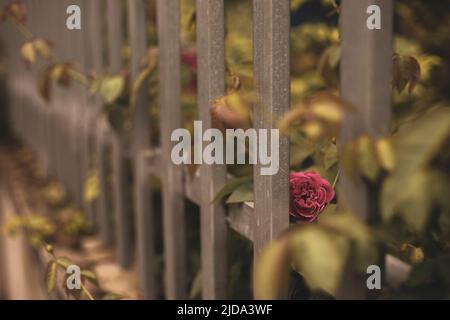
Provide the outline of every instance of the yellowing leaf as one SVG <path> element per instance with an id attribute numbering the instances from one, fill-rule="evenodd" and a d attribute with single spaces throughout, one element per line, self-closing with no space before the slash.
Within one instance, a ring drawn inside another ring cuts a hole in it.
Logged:
<path id="1" fill-rule="evenodd" d="M 357 173 L 356 166 L 356 162 L 354 154 L 354 143 L 350 142 L 349 142 L 344 145 L 341 158 L 342 168 L 345 174 L 353 180 L 355 180 L 358 175 Z"/>
<path id="2" fill-rule="evenodd" d="M 71 72 L 74 71 L 74 66 L 70 63 L 59 63 L 55 64 L 50 68 L 49 73 L 50 80 L 52 80 L 63 86 L 67 87 L 71 84 L 72 80 Z"/>
<path id="3" fill-rule="evenodd" d="M 45 250 L 49 253 L 53 255 L 54 253 L 54 249 L 52 245 L 48 244 L 46 245 L 45 246 Z"/>
<path id="4" fill-rule="evenodd" d="M 283 298 L 287 292 L 288 282 L 288 277 L 290 266 L 290 253 L 286 237 L 273 242 L 264 249 L 256 262 L 254 274 L 254 285 L 255 299 L 266 300 Z"/>
<path id="5" fill-rule="evenodd" d="M 152 68 L 147 67 L 141 71 L 133 82 L 132 85 L 130 97 L 130 104 L 133 108 L 135 106 L 137 99 L 137 98 L 139 91 L 145 82 L 151 74 Z"/>
<path id="6" fill-rule="evenodd" d="M 284 114 L 281 118 L 278 123 L 278 127 L 279 129 L 282 133 L 286 134 L 290 133 L 294 125 L 298 124 L 305 113 L 304 109 L 300 107 L 296 107 Z"/>
<path id="7" fill-rule="evenodd" d="M 395 213 L 400 214 L 406 223 L 418 233 L 423 232 L 428 223 L 433 203 L 439 203 L 441 195 L 439 189 L 434 187 L 435 184 L 441 185 L 445 184 L 440 181 L 446 178 L 437 172 L 427 169 L 422 169 L 416 171 L 406 178 L 401 180 L 404 184 L 398 188 L 398 176 L 392 175 L 387 178 L 383 186 L 382 191 L 383 201 L 390 201 L 386 203 L 382 203 L 382 215 L 385 220 L 390 220 Z"/>
<path id="8" fill-rule="evenodd" d="M 46 279 L 46 283 L 47 291 L 49 294 L 54 290 L 55 286 L 56 279 L 57 275 L 57 264 L 55 260 L 52 260 L 48 263 L 47 267 L 45 279 Z"/>
<path id="9" fill-rule="evenodd" d="M 292 0 L 291 3 L 291 11 L 295 11 L 299 9 L 304 3 L 308 1 L 309 0 Z"/>
<path id="10" fill-rule="evenodd" d="M 122 295 L 110 292 L 106 294 L 102 297 L 102 300 L 120 300 L 126 298 Z"/>
<path id="11" fill-rule="evenodd" d="M 100 80 L 91 80 L 89 87 L 89 93 L 92 97 L 94 95 L 100 90 L 101 82 Z"/>
<path id="12" fill-rule="evenodd" d="M 409 262 L 413 264 L 418 264 L 422 262 L 423 262 L 425 256 L 422 248 L 413 246 L 413 245 L 405 243 L 401 246 L 400 250 Z"/>
<path id="13" fill-rule="evenodd" d="M 230 204 L 235 203 L 241 203 L 247 201 L 254 201 L 253 183 L 249 182 L 247 183 L 242 184 L 234 190 L 228 198 L 226 202 L 226 203 Z"/>
<path id="14" fill-rule="evenodd" d="M 41 38 L 38 38 L 33 41 L 34 47 L 39 54 L 46 59 L 50 58 L 51 54 L 51 51 L 52 43 L 48 40 Z"/>
<path id="15" fill-rule="evenodd" d="M 98 282 L 97 277 L 94 272 L 93 272 L 89 270 L 82 270 L 80 275 L 92 283 L 96 285 L 98 285 Z"/>
<path id="16" fill-rule="evenodd" d="M 391 141 L 388 139 L 381 139 L 377 141 L 376 146 L 378 158 L 380 163 L 381 167 L 387 171 L 391 171 L 394 170 L 395 166 L 395 154 Z"/>
<path id="17" fill-rule="evenodd" d="M 6 19 L 6 18 L 10 18 L 14 20 L 18 23 L 23 24 L 26 22 L 27 12 L 27 8 L 25 4 L 20 0 L 15 0 L 13 1 L 12 1 L 3 8 L 0 13 L 0 21 L 2 21 Z"/>
<path id="18" fill-rule="evenodd" d="M 34 64 L 36 61 L 36 53 L 35 48 L 33 42 L 30 41 L 23 44 L 20 49 L 20 52 L 23 59 L 27 64 Z"/>
<path id="19" fill-rule="evenodd" d="M 189 294 L 189 299 L 193 300 L 194 299 L 198 299 L 196 298 L 201 297 L 202 286 L 202 282 L 201 271 L 198 271 L 192 283 L 192 285 Z"/>
<path id="20" fill-rule="evenodd" d="M 339 286 L 349 253 L 350 246 L 348 240 L 342 237 L 329 233 L 317 226 L 308 226 L 296 232 L 292 236 L 290 243 L 290 250 L 292 255 L 295 268 L 304 276 L 306 282 L 313 290 L 317 289 L 321 289 L 331 294 L 335 294 Z"/>
<path id="21" fill-rule="evenodd" d="M 100 93 L 104 100 L 107 104 L 111 104 L 115 102 L 122 94 L 125 87 L 125 79 L 121 75 L 112 76 L 106 77 L 102 80 L 100 87 Z"/>
<path id="22" fill-rule="evenodd" d="M 417 194 L 420 199 L 431 192 L 436 193 L 435 187 L 440 179 L 438 173 L 435 178 L 414 177 L 415 183 L 420 182 L 420 180 L 429 181 L 433 181 L 433 183 L 423 190 L 426 192 L 423 195 L 418 189 L 421 186 L 412 185 L 410 179 L 414 175 L 425 168 L 430 161 L 442 148 L 450 133 L 450 110 L 442 108 L 423 116 L 407 127 L 400 130 L 394 142 L 395 155 L 396 159 L 396 169 L 384 182 L 381 191 L 381 199 L 380 204 L 383 220 L 388 222 L 401 208 L 401 203 L 405 202 L 406 207 L 411 208 L 410 214 L 420 216 L 419 220 L 412 218 L 409 220 L 417 227 L 423 227 L 422 223 L 427 220 L 426 212 L 419 212 L 421 208 L 428 208 L 428 198 L 425 198 L 425 202 L 420 202 L 420 200 L 411 199 L 412 203 L 408 203 L 408 197 L 404 195 L 404 192 L 409 192 L 410 195 Z M 417 189 L 409 191 L 405 190 L 411 187 Z M 418 208 L 413 205 L 417 200 Z M 431 191 L 426 189 L 431 187 Z M 449 197 L 439 197 L 444 199 Z"/>
<path id="23" fill-rule="evenodd" d="M 232 193 L 237 188 L 243 184 L 245 184 L 251 182 L 253 178 L 252 176 L 245 176 L 243 177 L 235 178 L 228 181 L 217 193 L 214 197 L 213 201 L 211 202 L 214 202 Z"/>
<path id="24" fill-rule="evenodd" d="M 235 129 L 239 128 L 246 129 L 250 127 L 250 108 L 253 102 L 253 99 L 251 95 L 243 93 L 239 91 L 234 91 L 214 101 L 214 106 L 210 109 L 212 124 L 212 126 L 221 130 L 230 129 Z"/>
<path id="25" fill-rule="evenodd" d="M 84 186 L 84 201 L 87 202 L 91 202 L 98 198 L 100 191 L 99 181 L 97 171 L 93 170 L 89 173 L 89 174 Z"/>
<path id="26" fill-rule="evenodd" d="M 335 105 L 330 103 L 322 102 L 324 103 L 319 103 L 314 105 L 311 110 L 313 114 L 314 114 L 320 118 L 330 122 L 333 123 L 339 124 L 342 120 L 343 116 L 343 110 L 342 110 Z"/>
<path id="27" fill-rule="evenodd" d="M 54 182 L 52 183 L 51 183 L 42 190 L 42 194 L 45 200 L 50 204 L 54 205 L 58 205 L 62 203 L 66 198 L 66 192 L 64 188 L 60 183 Z"/>
<path id="28" fill-rule="evenodd" d="M 374 142 L 370 137 L 366 136 L 361 136 L 356 142 L 356 153 L 358 165 L 361 174 L 368 179 L 373 182 L 377 179 L 380 172 L 380 168 L 377 159 Z"/>
<path id="29" fill-rule="evenodd" d="M 58 257 L 56 261 L 56 263 L 62 267 L 62 268 L 67 269 L 70 265 L 74 264 L 72 262 L 69 258 L 62 256 L 64 257 Z"/>
<path id="30" fill-rule="evenodd" d="M 319 122 L 315 121 L 310 121 L 302 126 L 302 130 L 310 139 L 315 140 L 319 139 L 323 134 L 323 128 L 321 124 Z"/>
<path id="31" fill-rule="evenodd" d="M 338 161 L 338 155 L 337 146 L 333 143 L 329 143 L 329 145 L 325 148 L 324 149 L 324 156 L 323 161 L 325 169 L 327 170 L 334 166 Z"/>
<path id="32" fill-rule="evenodd" d="M 369 227 L 365 224 L 357 217 L 353 214 L 348 212 L 336 212 L 329 214 L 325 215 L 321 215 L 319 219 L 319 225 L 322 225 L 334 231 L 344 235 L 353 240 L 366 242 L 371 240 L 371 231 Z"/>
<path id="33" fill-rule="evenodd" d="M 322 77 L 327 84 L 331 86 L 336 85 L 339 79 L 338 74 L 338 69 L 339 63 L 341 59 L 341 49 L 339 45 L 332 45 L 326 49 L 322 55 L 320 59 L 318 68 L 318 72 Z"/>

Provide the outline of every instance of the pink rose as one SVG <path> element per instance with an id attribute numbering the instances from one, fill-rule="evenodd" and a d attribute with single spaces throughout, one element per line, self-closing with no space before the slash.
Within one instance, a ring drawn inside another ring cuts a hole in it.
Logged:
<path id="1" fill-rule="evenodd" d="M 317 219 L 319 214 L 335 196 L 334 190 L 328 181 L 324 179 L 318 174 L 315 172 L 294 172 L 290 174 L 290 215 L 297 223 L 306 222 L 312 222 Z"/>

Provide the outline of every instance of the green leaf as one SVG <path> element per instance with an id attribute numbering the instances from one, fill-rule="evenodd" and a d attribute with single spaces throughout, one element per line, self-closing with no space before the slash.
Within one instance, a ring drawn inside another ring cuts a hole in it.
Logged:
<path id="1" fill-rule="evenodd" d="M 100 93 L 105 103 L 110 104 L 114 103 L 122 94 L 125 88 L 125 79 L 120 75 L 113 76 L 108 76 L 102 79 L 100 87 Z"/>
<path id="2" fill-rule="evenodd" d="M 297 231 L 291 236 L 290 247 L 292 253 L 294 266 L 304 277 L 311 289 L 322 289 L 331 294 L 335 294 L 339 286 L 350 250 L 349 241 L 343 237 L 328 232 L 317 226 L 308 226 Z"/>
<path id="3" fill-rule="evenodd" d="M 252 181 L 253 177 L 251 176 L 245 176 L 243 177 L 235 178 L 228 181 L 218 192 L 214 197 L 212 201 L 212 203 L 220 199 L 221 199 L 230 194 L 237 188 L 241 185 L 250 181 Z"/>
<path id="4" fill-rule="evenodd" d="M 228 198 L 226 202 L 227 204 L 231 204 L 240 203 L 248 201 L 253 201 L 254 199 L 253 183 L 252 182 L 248 182 L 248 183 L 243 184 L 236 188 Z"/>
<path id="5" fill-rule="evenodd" d="M 47 291 L 49 294 L 54 290 L 56 281 L 57 273 L 57 264 L 55 260 L 50 260 L 47 266 L 46 275 L 45 275 Z"/>

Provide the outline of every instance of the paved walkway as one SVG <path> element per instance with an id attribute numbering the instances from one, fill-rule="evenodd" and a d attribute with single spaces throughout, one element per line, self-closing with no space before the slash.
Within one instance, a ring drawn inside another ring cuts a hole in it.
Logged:
<path id="1" fill-rule="evenodd" d="M 49 255 L 43 250 L 35 250 L 28 243 L 24 235 L 20 232 L 14 237 L 6 236 L 0 232 L 0 299 L 32 299 L 36 300 L 65 298 L 65 294 L 58 289 L 50 298 L 46 292 L 44 277 L 46 261 Z M 23 155 L 17 147 L 0 143 L 0 226 L 10 217 L 20 214 L 29 215 L 35 211 L 51 213 L 48 209 L 37 196 L 39 190 L 30 181 L 23 163 Z M 128 270 L 122 269 L 116 262 L 113 249 L 104 247 L 96 236 L 82 238 L 81 245 L 81 250 L 75 250 L 56 243 L 54 246 L 59 255 L 70 257 L 74 263 L 82 266 L 89 265 L 96 274 L 103 290 L 120 294 L 130 299 L 136 299 L 140 296 L 137 291 L 137 272 L 135 267 Z M 63 282 L 61 277 L 57 283 Z"/>
<path id="2" fill-rule="evenodd" d="M 40 266 L 36 266 L 36 261 L 31 261 L 33 253 L 23 234 L 18 234 L 14 237 L 9 237 L 0 233 L 0 299 L 47 299 L 48 297 L 45 291 L 42 273 Z M 18 214 L 18 210 L 11 196 L 11 188 L 13 188 L 13 165 L 9 146 L 0 145 L 0 226 L 11 216 Z"/>

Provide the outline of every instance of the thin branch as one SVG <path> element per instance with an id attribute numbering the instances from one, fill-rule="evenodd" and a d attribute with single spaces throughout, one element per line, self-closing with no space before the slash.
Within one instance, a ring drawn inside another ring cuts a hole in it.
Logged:
<path id="1" fill-rule="evenodd" d="M 81 283 L 81 287 L 83 291 L 89 299 L 90 300 L 95 300 L 94 298 L 86 287 L 82 284 Z"/>
<path id="2" fill-rule="evenodd" d="M 336 176 L 332 185 L 332 187 L 334 190 L 336 186 L 340 175 L 340 170 L 342 169 L 338 169 Z"/>

